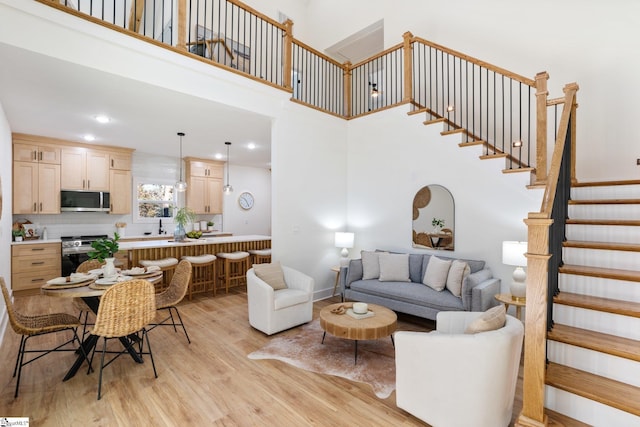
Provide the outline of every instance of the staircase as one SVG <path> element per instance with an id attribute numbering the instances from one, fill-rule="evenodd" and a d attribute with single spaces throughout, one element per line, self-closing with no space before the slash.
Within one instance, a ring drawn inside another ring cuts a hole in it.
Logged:
<path id="1" fill-rule="evenodd" d="M 559 270 L 559 293 L 554 299 L 554 327 L 548 334 L 547 346 L 548 364 L 546 376 L 545 407 L 585 423 L 596 426 L 640 426 L 640 181 L 580 184 L 572 187 L 566 229 L 566 241 L 563 246 L 563 265 Z"/>

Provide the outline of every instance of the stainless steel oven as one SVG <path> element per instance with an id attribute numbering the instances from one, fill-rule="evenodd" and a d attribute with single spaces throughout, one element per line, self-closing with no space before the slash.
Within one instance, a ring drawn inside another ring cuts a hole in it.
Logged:
<path id="1" fill-rule="evenodd" d="M 106 238 L 108 235 L 88 235 L 86 236 L 62 236 L 62 258 L 61 262 L 62 268 L 62 275 L 67 276 L 76 271 L 77 267 L 83 262 L 89 259 L 88 252 L 92 251 L 91 243 L 100 238 Z"/>

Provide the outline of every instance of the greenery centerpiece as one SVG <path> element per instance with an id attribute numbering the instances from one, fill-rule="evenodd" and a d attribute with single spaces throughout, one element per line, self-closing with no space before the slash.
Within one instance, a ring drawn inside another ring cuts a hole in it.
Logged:
<path id="1" fill-rule="evenodd" d="M 440 232 L 444 226 L 445 222 L 444 219 L 435 218 L 435 216 L 432 220 L 432 225 L 434 228 L 434 232 L 436 233 L 440 233 Z"/>
<path id="2" fill-rule="evenodd" d="M 19 228 L 12 229 L 12 236 L 14 237 L 14 241 L 18 242 L 23 240 L 23 239 L 25 236 L 25 232 L 24 228 L 21 227 Z"/>
<path id="3" fill-rule="evenodd" d="M 113 258 L 115 254 L 119 249 L 118 241 L 120 237 L 117 231 L 112 238 L 107 237 L 98 239 L 92 242 L 90 246 L 94 249 L 87 254 L 90 259 L 96 259 L 101 262 L 105 262 L 105 260 L 109 258 Z"/>
<path id="4" fill-rule="evenodd" d="M 174 220 L 176 224 L 176 228 L 174 234 L 174 241 L 184 241 L 185 237 L 185 227 L 187 223 L 195 221 L 196 215 L 194 211 L 188 207 L 181 207 L 183 208 L 178 208 L 174 216 Z"/>

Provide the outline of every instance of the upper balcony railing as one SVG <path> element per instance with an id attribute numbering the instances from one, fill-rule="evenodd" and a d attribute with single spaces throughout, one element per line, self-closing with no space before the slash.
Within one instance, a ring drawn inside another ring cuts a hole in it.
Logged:
<path id="1" fill-rule="evenodd" d="M 506 170 L 535 170 L 534 184 L 546 183 L 548 150 L 546 141 L 555 139 L 555 127 L 548 129 L 547 123 L 558 118 L 557 106 L 547 100 L 547 73 L 539 73 L 534 79 L 528 78 L 406 33 L 401 43 L 357 64 L 341 63 L 293 38 L 293 22 L 280 23 L 236 0 L 36 0 L 175 51 L 291 92 L 292 100 L 327 113 L 346 118 L 353 118 L 409 102 L 415 111 L 425 111 L 432 122 L 444 122 L 445 132 L 463 134 L 463 143 L 483 145 L 483 155 L 487 157 L 506 157 Z"/>

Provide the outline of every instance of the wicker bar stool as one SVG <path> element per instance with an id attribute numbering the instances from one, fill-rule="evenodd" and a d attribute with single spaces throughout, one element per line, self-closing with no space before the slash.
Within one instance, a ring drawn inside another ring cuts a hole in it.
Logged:
<path id="1" fill-rule="evenodd" d="M 266 248 L 268 249 L 251 250 L 247 251 L 251 254 L 251 264 L 271 263 L 271 248 Z"/>
<path id="2" fill-rule="evenodd" d="M 156 260 L 139 260 L 140 265 L 145 267 L 156 266 L 160 267 L 160 268 L 163 273 L 163 280 L 155 285 L 155 292 L 158 293 L 164 291 L 168 287 L 170 283 L 176 268 L 178 261 L 176 258 L 170 257 Z"/>
<path id="3" fill-rule="evenodd" d="M 246 284 L 246 272 L 248 269 L 248 263 L 250 255 L 248 252 L 240 251 L 228 253 L 218 253 L 217 256 L 221 260 L 220 264 L 221 270 L 218 276 L 226 291 L 227 294 L 230 287 Z"/>
<path id="4" fill-rule="evenodd" d="M 192 300 L 192 293 L 205 292 L 212 290 L 215 297 L 216 293 L 215 272 L 216 270 L 215 265 L 217 258 L 215 255 L 207 254 L 197 256 L 182 256 L 180 260 L 186 260 L 191 263 L 192 271 L 191 278 L 188 289 L 189 300 Z"/>

